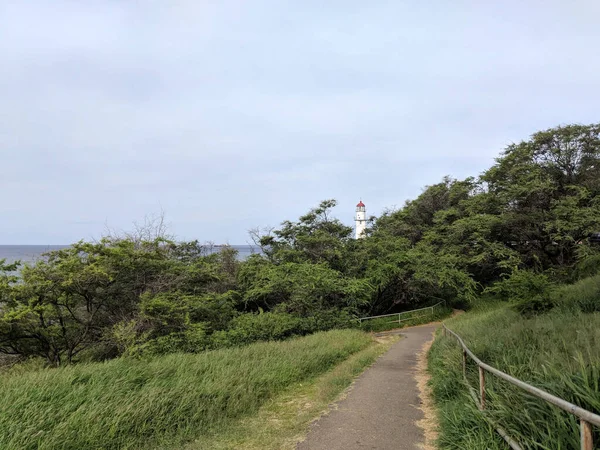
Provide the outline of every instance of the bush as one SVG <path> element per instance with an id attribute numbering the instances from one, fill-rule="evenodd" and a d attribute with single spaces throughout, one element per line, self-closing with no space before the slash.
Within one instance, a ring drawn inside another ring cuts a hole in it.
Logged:
<path id="1" fill-rule="evenodd" d="M 515 269 L 509 276 L 500 281 L 495 283 L 492 287 L 487 288 L 484 292 L 494 295 L 505 301 L 527 301 L 538 296 L 543 296 L 549 292 L 553 286 L 548 277 L 544 274 L 540 274 L 526 270 Z"/>
<path id="2" fill-rule="evenodd" d="M 528 317 L 536 315 L 545 313 L 549 311 L 557 305 L 549 295 L 538 295 L 531 299 L 523 300 L 514 305 L 514 309 L 522 315 Z"/>
<path id="3" fill-rule="evenodd" d="M 575 267 L 573 275 L 576 279 L 580 279 L 597 275 L 600 271 L 600 250 L 595 246 L 579 246 L 577 253 L 577 257 L 578 261 Z"/>
<path id="4" fill-rule="evenodd" d="M 340 329 L 356 327 L 357 324 L 350 312 L 346 310 L 328 309 L 330 310 L 323 310 L 317 311 L 311 316 L 303 319 L 304 331 L 309 333 L 334 329 Z"/>
<path id="5" fill-rule="evenodd" d="M 555 303 L 563 308 L 588 313 L 600 311 L 600 275 L 581 280 L 571 285 L 563 286 L 555 290 L 552 294 L 552 298 Z"/>
<path id="6" fill-rule="evenodd" d="M 570 285 L 561 286 L 543 294 L 535 296 L 532 298 L 519 301 L 515 306 L 515 310 L 525 316 L 529 317 L 545 313 L 556 307 L 576 312 L 590 313 L 600 311 L 600 274 L 598 276 L 587 278 Z"/>
<path id="7" fill-rule="evenodd" d="M 248 314 L 242 314 L 231 321 L 230 329 L 226 331 L 216 331 L 211 338 L 211 344 L 212 348 L 230 347 L 260 341 L 282 340 L 292 336 L 305 334 L 305 327 L 302 319 L 286 313 L 280 313 L 266 312 L 268 313 Z"/>
<path id="8" fill-rule="evenodd" d="M 177 332 L 155 338 L 137 346 L 132 347 L 127 353 L 131 355 L 162 355 L 170 353 L 197 353 L 207 349 L 210 341 L 206 333 L 206 325 L 202 323 L 190 324 L 185 331 Z"/>

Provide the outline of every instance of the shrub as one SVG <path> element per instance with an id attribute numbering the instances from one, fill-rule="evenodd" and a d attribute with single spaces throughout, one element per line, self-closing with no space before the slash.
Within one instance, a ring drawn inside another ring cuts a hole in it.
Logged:
<path id="1" fill-rule="evenodd" d="M 600 275 L 581 280 L 571 285 L 563 286 L 555 290 L 552 294 L 553 301 L 563 308 L 589 313 L 593 312 L 600 311 Z"/>
<path id="2" fill-rule="evenodd" d="M 336 329 L 351 328 L 358 325 L 348 310 L 328 309 L 330 310 L 325 310 L 315 311 L 313 315 L 303 319 L 304 329 L 307 332 L 315 332 Z"/>
<path id="3" fill-rule="evenodd" d="M 226 331 L 217 331 L 212 335 L 211 344 L 212 348 L 230 347 L 260 341 L 268 341 L 285 339 L 295 335 L 301 335 L 305 333 L 303 320 L 290 314 L 267 312 L 268 313 L 248 314 L 242 314 L 231 321 L 230 329 Z"/>
<path id="4" fill-rule="evenodd" d="M 520 301 L 514 305 L 514 309 L 522 315 L 528 317 L 529 317 L 547 312 L 556 306 L 556 302 L 555 302 L 553 297 L 549 295 L 537 295 L 530 299 L 526 299 Z"/>
<path id="5" fill-rule="evenodd" d="M 548 277 L 544 274 L 540 274 L 526 270 L 515 269 L 509 276 L 498 282 L 496 282 L 493 286 L 486 289 L 485 293 L 493 294 L 505 301 L 526 301 L 538 296 L 542 296 L 548 293 L 553 286 Z"/>
<path id="6" fill-rule="evenodd" d="M 197 353 L 206 349 L 209 344 L 209 339 L 206 333 L 206 324 L 202 323 L 190 324 L 187 329 L 183 331 L 173 333 L 155 338 L 136 346 L 134 346 L 127 352 L 131 355 L 159 355 L 182 352 L 187 353 Z"/>

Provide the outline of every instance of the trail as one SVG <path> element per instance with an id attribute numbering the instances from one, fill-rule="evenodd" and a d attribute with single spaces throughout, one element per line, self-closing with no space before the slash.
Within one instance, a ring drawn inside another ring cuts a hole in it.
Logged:
<path id="1" fill-rule="evenodd" d="M 337 408 L 314 423 L 305 441 L 298 444 L 297 449 L 304 450 L 407 449 L 421 449 L 425 440 L 422 429 L 416 423 L 425 417 L 420 409 L 419 391 L 415 377 L 415 372 L 418 354 L 426 343 L 432 339 L 432 333 L 440 325 L 436 323 L 423 326 L 404 329 L 399 332 L 406 337 L 398 342 L 369 369 L 360 376 L 346 398 L 337 404 Z"/>

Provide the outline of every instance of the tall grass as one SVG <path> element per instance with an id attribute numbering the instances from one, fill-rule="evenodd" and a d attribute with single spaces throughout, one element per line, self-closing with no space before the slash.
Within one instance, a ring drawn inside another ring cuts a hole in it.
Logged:
<path id="1" fill-rule="evenodd" d="M 259 343 L 244 347 L 196 354 L 175 354 L 146 360 L 120 359 L 102 363 L 84 364 L 62 368 L 21 372 L 15 371 L 0 375 L 0 391 L 2 395 L 0 406 L 0 449 L 36 449 L 59 448 L 64 449 L 125 448 L 177 448 L 183 443 L 203 435 L 214 433 L 234 419 L 254 412 L 268 399 L 293 383 L 309 379 L 323 373 L 338 363 L 369 345 L 371 338 L 358 330 L 337 330 L 282 342 Z"/>
<path id="2" fill-rule="evenodd" d="M 208 449 L 213 450 L 270 450 L 293 449 L 306 434 L 312 421 L 330 409 L 331 404 L 367 366 L 371 364 L 393 344 L 399 339 L 396 336 L 375 340 L 366 348 L 354 354 L 330 370 L 309 382 L 295 383 L 268 401 L 255 413 L 241 420 L 234 421 L 230 427 L 221 428 L 218 433 L 197 439 L 185 446 L 186 450 Z"/>
<path id="3" fill-rule="evenodd" d="M 508 305 L 483 306 L 472 312 L 447 321 L 448 326 L 462 336 L 469 348 L 485 362 L 522 380 L 591 411 L 600 414 L 600 314 L 589 306 L 600 302 L 600 289 L 593 291 L 588 280 L 575 285 L 558 289 L 554 309 L 547 313 L 531 317 L 521 316 Z M 579 431 L 577 418 L 489 374 L 486 383 L 488 416 L 499 424 L 526 449 L 579 449 Z M 440 447 L 456 449 L 503 448 L 502 443 L 475 409 L 462 381 L 462 358 L 458 345 L 453 338 L 438 337 L 429 355 L 433 394 L 439 405 L 441 426 Z M 467 373 L 471 386 L 478 386 L 477 367 L 469 363 Z M 597 446 L 600 435 L 595 429 Z"/>

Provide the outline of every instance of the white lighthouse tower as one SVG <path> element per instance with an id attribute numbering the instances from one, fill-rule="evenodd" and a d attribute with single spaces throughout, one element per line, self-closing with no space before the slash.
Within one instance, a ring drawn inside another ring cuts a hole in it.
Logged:
<path id="1" fill-rule="evenodd" d="M 363 237 L 366 229 L 366 209 L 365 204 L 361 201 L 357 204 L 356 209 L 355 226 L 356 232 L 355 236 L 357 240 L 358 239 Z"/>

